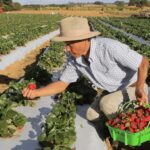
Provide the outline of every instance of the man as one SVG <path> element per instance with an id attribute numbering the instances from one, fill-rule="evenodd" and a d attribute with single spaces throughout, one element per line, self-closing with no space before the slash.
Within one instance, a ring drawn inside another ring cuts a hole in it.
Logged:
<path id="1" fill-rule="evenodd" d="M 100 113 L 99 108 L 108 118 L 113 116 L 121 103 L 129 98 L 131 100 L 137 99 L 142 100 L 148 102 L 148 90 L 147 86 L 145 82 L 147 76 L 148 68 L 149 63 L 147 58 L 144 57 L 136 52 L 132 50 L 126 45 L 115 40 L 98 36 L 100 33 L 96 31 L 90 31 L 90 27 L 87 20 L 88 19 L 76 17 L 69 17 L 62 20 L 60 24 L 60 35 L 52 39 L 55 41 L 64 41 L 66 44 L 65 50 L 71 54 L 68 60 L 68 62 L 61 76 L 59 81 L 50 84 L 45 87 L 38 89 L 34 90 L 30 90 L 27 88 L 22 91 L 24 96 L 32 99 L 36 97 L 56 94 L 61 92 L 65 90 L 71 82 L 76 82 L 82 72 L 96 87 L 106 90 L 107 95 L 105 94 L 99 99 L 94 101 L 87 111 L 87 119 L 90 121 L 94 121 L 100 118 Z"/>

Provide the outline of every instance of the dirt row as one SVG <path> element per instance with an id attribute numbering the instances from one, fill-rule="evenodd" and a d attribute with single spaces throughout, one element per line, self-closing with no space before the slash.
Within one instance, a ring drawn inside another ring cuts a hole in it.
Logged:
<path id="1" fill-rule="evenodd" d="M 47 42 L 44 43 L 40 46 L 35 49 L 34 49 L 29 53 L 22 59 L 18 61 L 15 62 L 4 69 L 5 70 L 0 70 L 0 94 L 4 92 L 8 87 L 9 82 L 14 80 L 18 80 L 24 76 L 26 67 L 32 64 L 37 61 L 38 56 L 44 51 L 44 47 L 45 48 L 50 44 L 48 40 Z"/>

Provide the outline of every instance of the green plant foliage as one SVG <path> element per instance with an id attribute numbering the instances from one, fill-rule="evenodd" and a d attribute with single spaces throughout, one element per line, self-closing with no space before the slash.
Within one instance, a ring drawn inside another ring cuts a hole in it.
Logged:
<path id="1" fill-rule="evenodd" d="M 133 18 L 129 17 L 131 18 L 101 18 L 101 20 L 119 28 L 124 30 L 129 33 L 131 33 L 140 37 L 144 38 L 144 39 L 149 41 L 150 39 L 150 23 L 149 19 L 143 19 Z"/>
<path id="2" fill-rule="evenodd" d="M 28 80 L 33 79 L 40 85 L 45 85 L 53 81 L 50 79 L 52 78 L 52 74 L 47 72 L 47 70 L 45 70 L 40 67 L 38 66 L 40 65 L 37 65 L 33 64 L 35 65 L 31 66 L 26 70 L 25 75 L 25 80 Z"/>
<path id="3" fill-rule="evenodd" d="M 47 148 L 45 149 L 60 150 L 70 150 L 70 148 L 75 141 L 76 140 L 75 125 L 76 108 L 75 103 L 75 99 L 79 96 L 74 93 L 65 92 L 61 94 L 60 93 L 59 98 L 55 105 L 54 105 L 52 110 L 46 119 L 46 123 L 43 125 L 42 130 L 43 130 L 39 137 L 39 143 L 42 145 L 40 146 Z"/>
<path id="4" fill-rule="evenodd" d="M 22 14 L 1 14 L 0 17 L 0 54 L 7 54 L 13 49 L 17 46 L 22 46 L 26 44 L 27 42 L 37 38 L 54 30 L 58 28 L 58 23 L 56 22 L 62 19 L 62 16 L 54 15 L 56 16 L 46 15 L 40 15 Z M 7 7 L 9 7 L 8 4 Z"/>
<path id="5" fill-rule="evenodd" d="M 12 111 L 12 107 L 11 103 L 7 103 L 9 102 L 6 103 L 0 103 L 0 137 L 9 137 L 13 136 L 13 135 L 16 131 L 18 129 L 23 127 L 26 122 L 27 121 L 25 116 L 13 110 Z M 0 102 L 1 102 L 1 98 L 0 97 Z"/>
<path id="6" fill-rule="evenodd" d="M 88 79 L 83 76 L 82 76 L 77 82 L 70 84 L 67 90 L 70 92 L 75 92 L 77 95 L 81 95 L 79 96 L 81 97 L 76 99 L 76 104 L 90 104 L 93 100 L 93 99 L 97 94 L 96 90 L 93 89 L 92 84 Z"/>
<path id="7" fill-rule="evenodd" d="M 51 73 L 53 70 L 62 66 L 64 62 L 64 43 L 51 43 L 48 50 L 41 56 L 39 60 L 38 65 L 41 69 L 45 70 L 49 73 Z"/>
<path id="8" fill-rule="evenodd" d="M 22 92 L 23 89 L 27 87 L 29 83 L 37 83 L 33 80 L 25 80 L 21 82 L 16 82 L 14 81 L 10 82 L 9 87 L 2 96 L 6 98 L 8 100 L 12 102 L 17 104 L 18 105 L 25 105 L 23 106 L 30 104 L 30 101 L 27 100 L 27 98 L 23 97 Z"/>

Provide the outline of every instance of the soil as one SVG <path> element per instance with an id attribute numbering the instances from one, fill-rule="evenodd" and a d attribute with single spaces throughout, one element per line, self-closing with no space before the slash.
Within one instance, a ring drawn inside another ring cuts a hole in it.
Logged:
<path id="1" fill-rule="evenodd" d="M 121 12 L 115 11 L 117 12 L 108 12 L 108 13 L 101 11 L 99 11 L 95 10 L 97 11 L 91 10 L 92 11 L 84 10 L 22 10 L 20 11 L 13 11 L 10 13 L 25 14 L 49 14 L 53 15 L 58 14 L 69 16 L 87 16 L 85 17 L 92 16 L 107 17 L 126 17 L 130 16 L 133 12 L 127 12 L 125 11 Z"/>
<path id="2" fill-rule="evenodd" d="M 49 45 L 49 41 L 46 42 L 40 46 L 33 50 L 29 53 L 22 59 L 18 61 L 17 61 L 4 69 L 5 70 L 0 70 L 0 93 L 3 93 L 8 87 L 9 82 L 13 80 L 18 80 L 24 76 L 26 67 L 32 64 L 36 61 L 38 57 L 43 51 L 45 47 Z"/>

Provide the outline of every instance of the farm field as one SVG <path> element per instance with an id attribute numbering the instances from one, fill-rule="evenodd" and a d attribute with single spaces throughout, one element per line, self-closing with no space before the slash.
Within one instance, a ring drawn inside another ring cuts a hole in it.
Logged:
<path id="1" fill-rule="evenodd" d="M 122 29 L 129 33 L 131 33 L 140 37 L 144 38 L 146 40 L 150 41 L 150 23 L 149 19 L 142 19 L 142 18 L 140 19 L 134 18 L 130 17 L 132 18 L 110 18 L 100 19 L 114 26 Z"/>
<path id="2" fill-rule="evenodd" d="M 64 51 L 64 43 L 58 43 L 50 42 L 44 50 L 39 49 L 38 52 L 35 51 L 31 54 L 27 56 L 30 59 L 25 59 L 24 62 L 19 65 L 20 61 L 13 65 L 17 67 L 10 66 L 13 68 L 13 78 L 17 81 L 10 82 L 11 80 L 7 81 L 8 86 L 7 87 L 0 96 L 0 137 L 12 137 L 13 135 L 18 129 L 23 127 L 28 120 L 24 115 L 12 110 L 19 106 L 28 107 L 32 107 L 37 104 L 38 99 L 34 101 L 30 101 L 23 97 L 21 91 L 25 86 L 26 88 L 30 82 L 35 83 L 39 87 L 43 86 L 47 84 L 53 80 L 53 71 L 61 71 L 66 59 Z M 77 136 L 75 131 L 75 127 L 76 105 L 80 104 L 91 103 L 91 99 L 93 99 L 96 94 L 96 90 L 93 90 L 92 85 L 87 79 L 83 77 L 81 81 L 80 79 L 77 84 L 72 84 L 67 90 L 67 91 L 55 97 L 55 102 L 52 106 L 51 111 L 46 118 L 45 122 L 42 127 L 41 132 L 38 136 L 38 140 L 40 145 L 42 149 L 59 150 L 72 150 L 76 140 Z M 26 43 L 42 36 L 57 29 L 58 27 L 58 22 L 66 16 L 42 14 L 43 15 L 33 14 L 2 14 L 0 17 L 0 23 L 2 23 L 2 26 L 0 26 L 0 55 L 9 54 L 10 51 L 14 49 L 18 46 L 22 46 Z M 101 36 L 118 40 L 126 44 L 134 50 L 137 51 L 145 56 L 150 60 L 150 45 L 142 44 L 118 31 L 113 30 L 111 27 L 107 27 L 98 20 L 101 20 L 118 27 L 128 32 L 139 36 L 149 41 L 150 36 L 148 32 L 150 23 L 149 23 L 148 19 L 116 18 L 105 19 L 100 17 L 87 17 L 92 24 L 95 29 L 101 32 Z M 17 72 L 20 69 L 21 72 L 23 69 L 23 77 L 21 80 Z M 11 72 L 7 73 L 7 67 L 5 71 L 5 76 L 10 76 Z M 149 71 L 149 76 L 147 81 L 150 83 L 150 68 Z M 26 62 L 32 59 L 34 60 L 29 64 Z M 1 77 L 4 71 L 0 71 L 0 75 Z M 18 117 L 10 116 L 11 113 Z M 30 57 L 35 53 L 34 57 Z M 7 119 L 8 115 L 11 117 Z"/>
<path id="3" fill-rule="evenodd" d="M 10 51 L 11 50 L 18 46 L 22 46 L 26 43 L 43 35 L 49 33 L 49 32 L 54 30 L 57 29 L 57 20 L 58 22 L 61 18 L 61 16 L 56 16 L 58 15 L 53 16 L 49 15 L 42 15 L 16 14 L 1 14 L 0 17 L 0 25 L 1 23 L 0 30 L 0 54 L 8 54 Z"/>
<path id="4" fill-rule="evenodd" d="M 39 7 L 35 9 L 31 7 L 27 8 L 26 7 L 19 11 L 12 11 L 11 13 L 31 14 L 58 14 L 68 16 L 84 16 L 86 17 L 91 16 L 108 17 L 128 17 L 132 15 L 133 14 L 137 14 L 141 12 L 141 11 L 150 10 L 150 8 L 148 7 L 136 8 L 138 7 L 132 6 L 128 7 L 130 6 L 125 5 L 123 10 L 121 10 L 121 11 L 117 9 L 116 5 L 111 4 L 105 5 L 95 5 L 88 4 L 84 5 L 71 6 L 57 7 L 44 7 L 46 8 Z"/>

